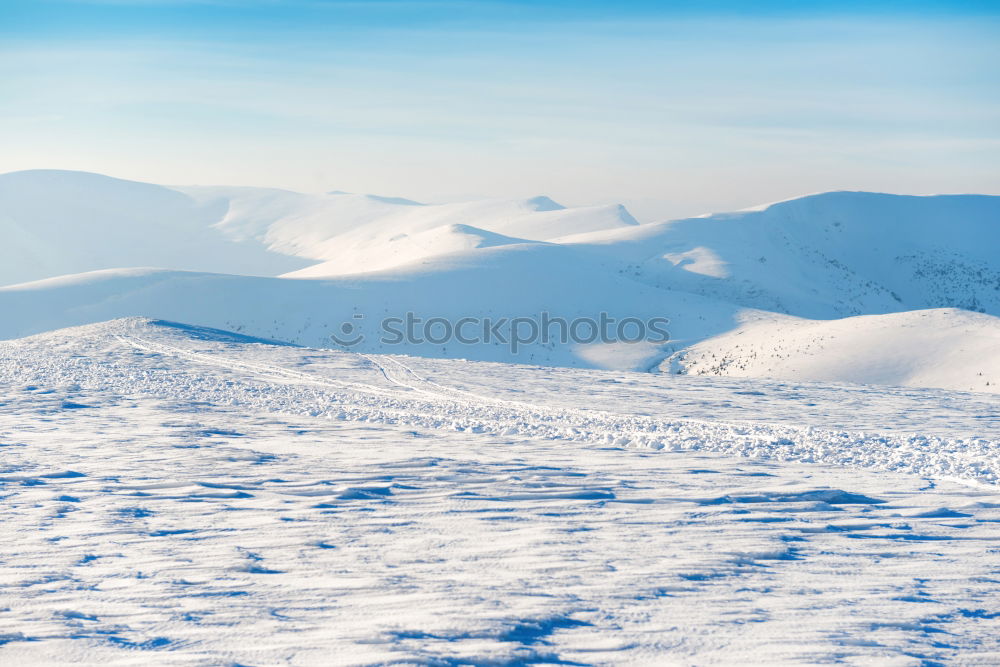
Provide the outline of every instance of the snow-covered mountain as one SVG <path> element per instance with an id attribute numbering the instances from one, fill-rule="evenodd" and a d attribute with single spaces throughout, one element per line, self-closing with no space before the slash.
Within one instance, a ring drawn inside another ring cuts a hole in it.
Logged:
<path id="1" fill-rule="evenodd" d="M 241 274 L 274 275 L 306 266 L 310 261 L 270 251 L 253 241 L 228 236 L 212 226 L 226 214 L 226 202 L 219 200 L 201 203 L 183 193 L 162 186 L 115 179 L 97 174 L 43 170 L 0 174 L 0 285 L 102 269 L 138 266 L 158 266 L 192 270 L 210 270 Z"/>
<path id="2" fill-rule="evenodd" d="M 252 188 L 191 187 L 177 189 L 191 196 L 203 206 L 219 209 L 224 204 L 228 212 L 214 226 L 232 239 L 254 241 L 272 251 L 322 262 L 288 274 L 292 277 L 325 277 L 370 272 L 398 267 L 450 252 L 534 241 L 545 241 L 568 235 L 637 226 L 637 221 L 621 206 L 567 208 L 544 196 L 523 200 L 489 200 L 433 205 L 397 198 L 334 192 L 318 195 Z"/>
<path id="3" fill-rule="evenodd" d="M 37 169 L 0 175 L 0 286 L 86 271 L 142 266 L 251 275 L 270 276 L 307 269 L 294 275 L 314 277 L 358 273 L 390 268 L 453 251 L 559 237 L 638 224 L 622 206 L 566 208 L 544 196 L 525 200 L 488 200 L 429 206 L 403 199 L 335 192 L 317 195 L 263 188 L 227 187 L 169 187 L 122 180 L 89 173 Z"/>
<path id="4" fill-rule="evenodd" d="M 929 308 L 950 307 L 1000 315 L 1000 197 L 975 195 L 906 196 L 858 192 L 829 192 L 741 211 L 570 237 L 561 241 L 583 244 L 604 255 L 638 281 L 655 286 L 689 291 L 754 308 L 812 318 L 828 318 Z"/>
<path id="5" fill-rule="evenodd" d="M 338 332 L 343 322 L 352 324 L 366 339 L 355 347 L 362 352 L 385 352 L 565 366 L 606 367 L 645 369 L 655 366 L 665 353 L 658 344 L 637 343 L 631 346 L 579 345 L 537 341 L 520 346 L 516 353 L 504 342 L 477 344 L 413 342 L 383 346 L 381 321 L 388 317 L 444 318 L 453 322 L 465 317 L 490 318 L 540 317 L 543 312 L 567 320 L 605 313 L 617 319 L 668 317 L 671 336 L 694 342 L 733 329 L 740 307 L 683 292 L 659 290 L 603 270 L 594 257 L 573 248 L 552 244 L 524 244 L 489 248 L 444 256 L 404 270 L 318 280 L 254 277 L 147 269 L 112 270 L 68 276 L 0 288 L 0 309 L 13 315 L 0 322 L 0 338 L 13 338 L 58 328 L 136 315 L 198 324 L 317 347 L 332 347 L 330 335 Z"/>
<path id="6" fill-rule="evenodd" d="M 88 209 L 58 198 L 32 208 L 30 187 L 11 196 L 9 246 L 0 246 L 16 270 L 29 270 L 28 245 L 53 265 L 158 257 L 167 265 L 270 267 L 258 276 L 158 268 L 107 268 L 0 287 L 0 342 L 0 470 L 6 539 L 0 541 L 0 664 L 330 664 L 595 664 L 830 664 L 992 664 L 1000 649 L 995 553 L 1000 512 L 999 401 L 981 392 L 1000 389 L 1000 317 L 954 308 L 898 309 L 973 297 L 989 306 L 984 284 L 950 271 L 917 275 L 892 301 L 883 300 L 885 286 L 905 287 L 906 263 L 881 262 L 864 246 L 823 244 L 811 231 L 817 218 L 776 223 L 770 240 L 757 211 L 710 218 L 703 238 L 695 221 L 636 227 L 613 209 L 561 209 L 546 200 L 425 207 L 411 202 L 337 194 L 316 197 L 264 190 L 192 192 L 129 183 L 124 201 L 109 195 Z M 540 317 L 670 318 L 671 340 L 624 344 L 527 340 L 517 348 L 497 342 L 380 342 L 379 320 L 408 314 L 425 319 Z M 941 247 L 990 267 L 993 257 L 968 239 L 991 238 L 990 198 L 981 198 Z M 786 246 L 773 270 L 746 257 L 794 234 L 803 241 Z M 900 249 L 933 252 L 933 235 L 908 234 L 896 221 Z M 815 316 L 855 304 L 870 314 L 819 320 Z M 810 271 L 808 248 L 840 262 Z M 359 340 L 332 350 L 331 333 L 349 333 Z M 564 234 L 587 223 L 616 229 Z M 307 262 L 291 278 L 279 263 Z M 94 176 L 96 192 L 120 187 Z M 903 199 L 877 196 L 891 212 Z M 856 195 L 829 195 L 825 207 Z M 340 206 L 371 214 L 352 218 Z"/>
<path id="7" fill-rule="evenodd" d="M 1000 391 L 1000 197 L 970 195 L 921 197 L 842 192 L 811 196 L 744 211 L 641 226 L 620 206 L 565 208 L 546 198 L 430 205 L 394 198 L 338 193 L 315 195 L 257 188 L 200 187 L 168 188 L 79 173 L 39 171 L 0 175 L 0 283 L 45 275 L 45 279 L 0 287 L 0 337 L 13 338 L 59 328 L 131 316 L 162 318 L 320 347 L 334 345 L 329 336 L 347 323 L 364 338 L 356 350 L 537 364 L 923 386 L 982 391 Z M 379 321 L 410 313 L 422 319 L 557 317 L 669 318 L 670 342 L 608 343 L 530 341 L 515 351 L 505 344 L 413 341 L 387 346 L 380 339 Z"/>

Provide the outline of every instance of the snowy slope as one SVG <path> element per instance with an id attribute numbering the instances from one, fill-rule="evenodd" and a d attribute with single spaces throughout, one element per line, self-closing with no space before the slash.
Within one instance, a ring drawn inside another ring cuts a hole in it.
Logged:
<path id="1" fill-rule="evenodd" d="M 0 343 L 0 481 L 4 502 L 4 540 L 0 540 L 0 663 L 138 665 L 589 664 L 994 664 L 1000 652 L 995 549 L 1000 503 L 996 405 L 973 394 L 817 386 L 426 360 L 414 369 L 408 359 L 271 345 L 238 334 L 132 319 Z M 920 431 L 926 413 L 947 426 L 939 437 Z M 833 426 L 845 418 L 881 426 L 870 432 Z M 696 419 L 677 417 L 695 407 Z"/>
<path id="2" fill-rule="evenodd" d="M 234 240 L 212 227 L 226 212 L 225 202 L 200 203 L 185 194 L 161 186 L 127 181 L 89 173 L 40 170 L 0 174 L 0 285 L 10 284 L 93 270 L 140 266 L 156 266 L 193 270 L 214 270 L 228 273 L 273 275 L 303 267 L 309 261 L 269 251 L 256 242 Z"/>
<path id="3" fill-rule="evenodd" d="M 325 280 L 259 278 L 148 269 L 98 272 L 0 288 L 0 309 L 11 315 L 0 322 L 0 338 L 13 338 L 62 327 L 135 315 L 182 321 L 313 346 L 333 346 L 330 335 L 338 332 L 342 323 L 351 323 L 365 337 L 358 350 L 555 365 L 613 367 L 643 370 L 655 365 L 674 348 L 652 343 L 637 343 L 628 350 L 616 345 L 602 352 L 602 344 L 579 345 L 555 339 L 530 343 L 515 351 L 502 342 L 477 344 L 417 342 L 382 346 L 382 319 L 412 313 L 425 321 L 436 317 L 456 321 L 463 317 L 488 318 L 540 317 L 542 312 L 568 320 L 608 313 L 612 318 L 670 318 L 670 335 L 677 341 L 693 342 L 732 329 L 742 309 L 689 294 L 657 290 L 600 270 L 588 255 L 554 244 L 519 244 L 448 255 L 410 269 Z"/>
<path id="4" fill-rule="evenodd" d="M 228 211 L 218 227 L 236 238 L 253 238 L 271 250 L 324 261 L 319 265 L 291 274 L 296 277 L 319 277 L 376 271 L 400 266 L 452 251 L 532 240 L 541 241 L 568 235 L 638 225 L 634 218 L 621 206 L 566 208 L 544 196 L 525 200 L 489 200 L 437 205 L 428 205 L 396 198 L 338 193 L 317 196 L 246 188 L 181 188 L 208 206 L 225 201 Z"/>
<path id="5" fill-rule="evenodd" d="M 1000 407 L 991 392 L 1000 392 L 999 197 L 908 197 L 832 192 L 735 213 L 640 226 L 621 207 L 565 208 L 546 198 L 436 205 L 368 195 L 308 194 L 258 188 L 170 188 L 63 171 L 0 175 L 0 340 L 0 377 L 0 483 L 6 539 L 0 541 L 0 664 L 208 665 L 533 664 L 997 664 L 1000 653 L 996 545 L 1000 511 Z M 499 341 L 389 344 L 378 339 L 383 317 L 537 317 L 670 318 L 670 342 L 621 344 L 526 341 L 517 351 Z M 347 324 L 365 340 L 345 349 L 330 338 Z"/>
<path id="6" fill-rule="evenodd" d="M 447 224 L 442 226 L 396 233 L 383 233 L 366 237 L 364 230 L 339 236 L 324 254 L 333 258 L 307 268 L 285 274 L 285 278 L 320 278 L 348 274 L 373 272 L 416 263 L 436 256 L 476 249 L 533 242 L 526 239 L 520 239 L 463 224 Z"/>
<path id="7" fill-rule="evenodd" d="M 605 257 L 619 269 L 648 284 L 690 291 L 754 308 L 812 318 L 829 318 L 951 306 L 1000 316 L 1000 197 L 975 195 L 907 196 L 857 192 L 831 192 L 782 202 L 750 210 L 642 226 L 632 229 L 573 236 L 561 241 L 580 243 Z"/>
<path id="8" fill-rule="evenodd" d="M 143 266 L 252 275 L 273 276 L 324 263 L 308 275 L 338 275 L 388 268 L 460 249 L 542 239 L 638 224 L 621 206 L 566 208 L 545 197 L 523 200 L 489 200 L 431 206 L 396 198 L 336 193 L 316 195 L 264 188 L 212 187 L 176 188 L 122 180 L 83 172 L 39 170 L 0 174 L 0 286 L 86 271 Z"/>
<path id="9" fill-rule="evenodd" d="M 764 377 L 825 382 L 854 382 L 891 385 L 936 387 L 1000 393 L 1000 317 L 952 309 L 932 309 L 893 314 L 861 316 L 829 321 L 767 317 L 754 318 L 730 332 L 706 340 L 677 353 L 662 364 L 663 371 L 739 377 Z"/>
<path id="10" fill-rule="evenodd" d="M 106 270 L 0 287 L 0 337 L 11 338 L 73 325 L 137 315 L 191 322 L 314 346 L 333 346 L 330 336 L 347 323 L 366 336 L 358 350 L 568 366 L 881 383 L 996 392 L 1000 301 L 1000 196 L 910 197 L 864 193 L 826 193 L 740 212 L 641 226 L 621 207 L 565 208 L 547 198 L 427 205 L 402 199 L 340 193 L 313 195 L 261 188 L 193 187 L 172 189 L 79 173 L 41 171 L 0 175 L 0 279 L 106 265 Z M 542 341 L 521 345 L 412 342 L 387 348 L 379 342 L 381 320 L 411 314 L 426 319 L 560 317 L 668 318 L 670 343 L 600 344 Z M 200 268 L 201 272 L 124 268 L 136 265 Z M 966 317 L 954 307 L 990 314 Z M 931 316 L 916 309 L 953 308 Z"/>
<path id="11" fill-rule="evenodd" d="M 588 253 L 564 245 L 520 244 L 452 254 L 408 270 L 323 280 L 245 277 L 148 269 L 98 272 L 0 288 L 0 309 L 9 316 L 0 321 L 0 337 L 13 338 L 58 328 L 135 315 L 183 321 L 311 346 L 335 347 L 330 337 L 346 322 L 367 337 L 355 348 L 361 351 L 579 367 L 649 370 L 700 375 L 728 375 L 934 387 L 992 392 L 1000 391 L 1000 317 L 949 309 L 827 320 L 809 320 L 748 309 L 683 292 L 657 289 L 602 270 Z M 515 351 L 509 344 L 476 344 L 384 341 L 381 319 L 413 314 L 425 321 L 438 316 L 454 322 L 463 317 L 493 318 L 538 317 L 544 312 L 570 320 L 604 312 L 617 319 L 668 317 L 671 339 L 668 343 L 582 344 L 553 340 L 528 342 Z"/>
<path id="12" fill-rule="evenodd" d="M 576 244 L 604 258 L 606 268 L 656 287 L 693 292 L 742 306 L 812 318 L 827 318 L 941 307 L 1000 313 L 1000 197 L 969 195 L 919 197 L 849 192 L 824 193 L 743 211 L 641 226 L 620 206 L 565 208 L 545 197 L 516 201 L 494 200 L 428 206 L 396 198 L 338 193 L 315 195 L 261 188 L 205 187 L 169 188 L 77 172 L 31 171 L 0 175 L 0 285 L 92 270 L 141 266 L 270 276 L 323 277 L 398 268 L 451 252 L 530 240 Z"/>

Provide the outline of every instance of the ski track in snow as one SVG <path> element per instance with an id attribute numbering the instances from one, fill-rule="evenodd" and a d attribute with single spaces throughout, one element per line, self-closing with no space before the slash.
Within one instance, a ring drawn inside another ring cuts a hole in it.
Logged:
<path id="1" fill-rule="evenodd" d="M 955 422 L 955 437 L 813 428 L 782 423 L 666 419 L 671 404 L 662 400 L 650 416 L 583 409 L 580 396 L 629 381 L 623 374 L 402 359 L 220 340 L 205 332 L 132 320 L 0 344 L 0 492 L 5 508 L 4 538 L 0 544 L 0 664 L 244 665 L 419 664 L 982 664 L 1000 663 L 1000 495 L 995 441 Z M 642 378 L 669 393 L 676 378 Z M 962 396 L 940 392 L 941 412 Z M 750 395 L 762 384 L 729 382 Z M 525 394 L 495 388 L 497 376 Z M 770 417 L 762 397 L 760 420 Z"/>

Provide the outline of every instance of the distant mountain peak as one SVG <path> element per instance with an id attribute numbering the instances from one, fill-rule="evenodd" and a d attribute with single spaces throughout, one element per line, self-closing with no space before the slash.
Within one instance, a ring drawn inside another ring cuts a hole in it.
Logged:
<path id="1" fill-rule="evenodd" d="M 547 196 L 541 195 L 527 200 L 527 204 L 534 210 L 539 211 L 545 211 L 562 210 L 566 208 L 566 207 L 556 202 Z"/>
<path id="2" fill-rule="evenodd" d="M 340 190 L 330 190 L 324 194 L 331 196 L 347 196 L 360 197 L 375 202 L 394 205 L 409 206 L 423 206 L 426 204 L 413 200 L 400 197 L 384 196 L 372 194 L 361 194 Z"/>
<path id="3" fill-rule="evenodd" d="M 369 194 L 365 196 L 371 200 L 383 203 L 407 206 L 426 206 L 423 203 L 413 200 L 400 197 L 391 197 Z"/>
<path id="4" fill-rule="evenodd" d="M 617 208 L 620 219 L 625 223 L 629 225 L 638 225 L 640 224 L 628 210 L 624 205 L 618 204 Z"/>

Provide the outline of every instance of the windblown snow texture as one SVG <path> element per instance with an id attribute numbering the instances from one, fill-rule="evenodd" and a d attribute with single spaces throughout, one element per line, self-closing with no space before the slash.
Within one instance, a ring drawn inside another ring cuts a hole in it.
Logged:
<path id="1" fill-rule="evenodd" d="M 991 664 L 1000 653 L 994 544 L 1000 513 L 997 404 L 984 394 L 644 374 L 371 355 L 306 348 L 192 325 L 132 318 L 0 343 L 0 490 L 5 505 L 0 656 L 3 664 L 454 664 L 761 663 Z"/>

